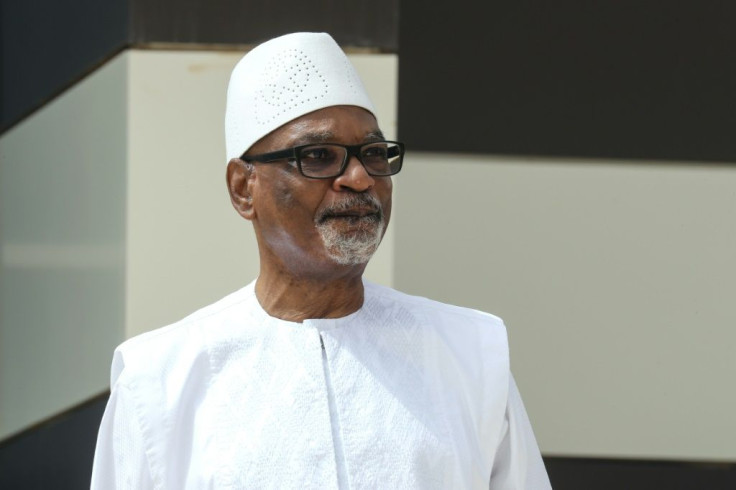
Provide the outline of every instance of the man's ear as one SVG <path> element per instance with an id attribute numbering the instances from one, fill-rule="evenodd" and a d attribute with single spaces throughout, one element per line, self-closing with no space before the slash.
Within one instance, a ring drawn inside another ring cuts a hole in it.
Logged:
<path id="1" fill-rule="evenodd" d="M 255 178 L 253 165 L 237 158 L 232 158 L 227 165 L 226 176 L 227 185 L 233 207 L 243 217 L 248 220 L 252 220 L 255 216 L 252 201 L 252 191 L 251 187 L 252 181 Z"/>

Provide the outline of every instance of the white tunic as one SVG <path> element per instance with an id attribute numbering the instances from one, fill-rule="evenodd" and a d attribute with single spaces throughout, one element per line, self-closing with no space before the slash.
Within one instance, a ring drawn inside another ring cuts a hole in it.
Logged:
<path id="1" fill-rule="evenodd" d="M 529 422 L 510 372 L 506 334 L 502 321 L 493 315 L 410 296 L 366 282 L 362 309 L 344 318 L 307 320 L 300 324 L 270 317 L 257 303 L 253 283 L 175 324 L 128 340 L 116 349 L 112 365 L 111 394 L 99 431 L 91 488 L 157 489 L 260 488 L 378 489 L 546 489 L 550 486 Z"/>

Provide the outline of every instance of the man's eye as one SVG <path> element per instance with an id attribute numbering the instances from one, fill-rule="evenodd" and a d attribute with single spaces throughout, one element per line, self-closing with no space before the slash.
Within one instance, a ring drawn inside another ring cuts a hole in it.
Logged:
<path id="1" fill-rule="evenodd" d="M 312 148 L 304 149 L 301 154 L 301 159 L 314 160 L 331 160 L 333 157 L 333 153 L 327 148 L 321 147 Z"/>
<path id="2" fill-rule="evenodd" d="M 363 157 L 373 159 L 383 159 L 387 158 L 387 152 L 386 147 L 380 146 L 382 147 L 371 147 L 363 150 Z"/>

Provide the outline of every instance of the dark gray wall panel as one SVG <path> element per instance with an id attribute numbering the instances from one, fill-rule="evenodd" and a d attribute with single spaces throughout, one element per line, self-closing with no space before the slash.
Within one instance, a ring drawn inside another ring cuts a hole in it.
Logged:
<path id="1" fill-rule="evenodd" d="M 68 0 L 64 1 L 48 0 L 35 1 L 13 0 L 0 0 L 0 47 L 2 55 L 0 59 L 0 132 L 69 86 L 125 45 L 128 31 L 127 0 Z"/>
<path id="2" fill-rule="evenodd" d="M 325 31 L 331 33 L 341 45 L 376 47 L 393 52 L 397 50 L 398 34 L 398 0 L 367 0 L 351 1 L 323 0 L 307 2 L 300 0 L 287 0 L 276 2 L 269 0 L 219 0 L 215 1 L 197 0 L 132 0 L 133 43 L 169 42 L 184 43 L 253 44 L 286 33 L 297 31 Z"/>
<path id="3" fill-rule="evenodd" d="M 736 464 L 720 463 L 619 459 L 577 458 L 559 457 L 545 457 L 545 464 L 554 490 L 656 490 L 664 489 L 673 490 L 733 490 L 736 486 Z"/>
<path id="4" fill-rule="evenodd" d="M 343 46 L 364 47 L 396 52 L 398 44 L 398 0 L 381 0 L 349 2 L 330 0 L 311 2 L 292 0 L 277 2 L 262 0 L 245 1 L 231 0 L 73 0 L 41 0 L 34 2 L 19 0 L 0 0 L 0 94 L 0 133 L 57 95 L 125 47 L 150 45 L 156 43 L 198 45 L 237 45 L 254 44 L 284 33 L 301 30 L 330 32 Z"/>
<path id="5" fill-rule="evenodd" d="M 0 442 L 0 489 L 39 490 L 43 489 L 70 490 L 89 488 L 95 446 L 97 433 L 108 397 L 107 392 L 62 414 L 51 420 L 24 432 L 10 439 Z"/>
<path id="6" fill-rule="evenodd" d="M 414 150 L 565 156 L 736 161 L 736 55 L 736 2 L 721 0 L 703 1 L 615 0 L 592 2 L 584 0 L 455 1 L 432 4 L 419 0 L 401 1 L 399 135 Z"/>

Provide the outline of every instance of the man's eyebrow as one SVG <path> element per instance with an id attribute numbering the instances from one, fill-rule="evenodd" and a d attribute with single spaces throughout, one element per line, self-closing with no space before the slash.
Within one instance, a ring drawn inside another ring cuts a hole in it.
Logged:
<path id="1" fill-rule="evenodd" d="M 331 131 L 321 131 L 317 132 L 312 132 L 300 134 L 296 139 L 292 141 L 292 146 L 297 146 L 309 144 L 330 142 L 334 140 L 335 136 Z"/>
<path id="2" fill-rule="evenodd" d="M 312 144 L 335 142 L 336 135 L 330 131 L 318 131 L 316 132 L 310 132 L 302 134 L 291 142 L 291 146 L 298 146 Z M 385 139 L 385 138 L 381 130 L 374 130 L 366 133 L 363 139 L 366 142 L 381 141 Z"/>
<path id="3" fill-rule="evenodd" d="M 385 137 L 381 130 L 375 130 L 377 131 L 372 131 L 366 134 L 364 138 L 364 141 L 378 141 L 385 140 Z"/>

